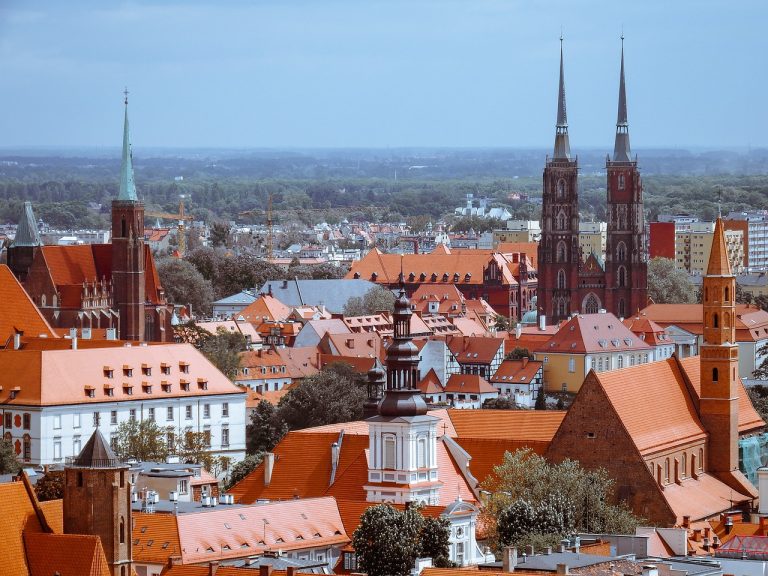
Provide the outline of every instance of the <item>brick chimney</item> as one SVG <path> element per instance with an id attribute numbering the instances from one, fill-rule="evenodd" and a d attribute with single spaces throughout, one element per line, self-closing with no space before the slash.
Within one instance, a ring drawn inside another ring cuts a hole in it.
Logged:
<path id="1" fill-rule="evenodd" d="M 259 567 L 259 576 L 271 576 L 273 570 L 272 565 L 265 564 L 261 564 Z"/>
<path id="2" fill-rule="evenodd" d="M 522 366 L 524 369 L 527 365 L 529 361 L 529 359 L 527 356 L 522 358 Z"/>
<path id="3" fill-rule="evenodd" d="M 217 561 L 211 561 L 209 564 L 209 569 L 208 576 L 214 576 L 217 572 L 219 566 L 219 562 Z"/>

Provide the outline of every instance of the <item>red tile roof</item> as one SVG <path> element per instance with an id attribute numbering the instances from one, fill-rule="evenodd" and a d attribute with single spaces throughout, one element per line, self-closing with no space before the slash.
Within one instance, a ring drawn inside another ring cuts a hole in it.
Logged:
<path id="1" fill-rule="evenodd" d="M 30 576 L 50 576 L 56 574 L 63 576 L 110 576 L 110 572 L 99 537 L 92 535 L 58 534 L 36 533 L 24 533 L 24 540 L 27 550 Z M 18 571 L 14 574 L 23 574 Z"/>
<path id="2" fill-rule="evenodd" d="M 257 299 L 242 310 L 235 317 L 242 318 L 246 321 L 257 326 L 268 320 L 277 321 L 282 321 L 287 320 L 292 310 L 276 298 L 268 294 L 262 294 Z"/>
<path id="3" fill-rule="evenodd" d="M 700 336 L 703 332 L 703 307 L 699 304 L 653 304 L 640 311 L 644 316 L 664 327 L 675 325 Z M 768 338 L 768 312 L 752 306 L 743 304 L 736 304 L 736 320 L 735 325 L 737 342 L 752 342 Z"/>
<path id="4" fill-rule="evenodd" d="M 456 358 L 459 364 L 490 364 L 501 348 L 503 354 L 504 346 L 504 340 L 500 338 L 462 336 L 460 337 L 450 337 L 446 338 L 446 343 L 449 348 Z"/>
<path id="5" fill-rule="evenodd" d="M 0 565 L 3 571 L 9 575 L 24 575 L 28 573 L 28 567 L 23 536 L 23 532 L 32 533 L 42 533 L 42 528 L 38 520 L 29 496 L 22 482 L 0 483 L 0 515 L 2 519 L 2 530 L 0 530 Z"/>
<path id="6" fill-rule="evenodd" d="M 43 334 L 50 338 L 57 338 L 52 328 L 40 313 L 24 289 L 7 266 L 0 264 L 0 346 L 8 345 L 12 346 L 13 335 L 17 332 L 23 332 L 26 337 L 38 336 Z"/>
<path id="7" fill-rule="evenodd" d="M 542 353 L 568 353 L 572 354 L 605 353 L 623 351 L 649 351 L 650 347 L 629 330 L 618 318 L 611 313 L 576 315 L 562 326 L 546 345 L 539 347 L 536 351 Z"/>
<path id="8" fill-rule="evenodd" d="M 544 411 L 526 410 L 449 410 L 448 414 L 455 429 L 457 438 L 478 438 L 501 439 L 520 441 L 535 441 L 550 442 L 565 416 L 566 412 L 548 410 Z"/>
<path id="9" fill-rule="evenodd" d="M 508 384 L 514 383 L 529 384 L 535 377 L 538 372 L 543 367 L 543 363 L 539 361 L 522 360 L 504 360 L 490 380 L 491 383 Z"/>
<path id="10" fill-rule="evenodd" d="M 439 394 L 443 392 L 443 387 L 433 367 L 429 371 L 421 380 L 417 385 L 422 394 L 428 395 L 431 394 Z"/>
<path id="11" fill-rule="evenodd" d="M 499 391 L 484 378 L 478 375 L 464 374 L 452 374 L 445 385 L 445 392 L 452 393 L 484 394 L 497 393 Z"/>

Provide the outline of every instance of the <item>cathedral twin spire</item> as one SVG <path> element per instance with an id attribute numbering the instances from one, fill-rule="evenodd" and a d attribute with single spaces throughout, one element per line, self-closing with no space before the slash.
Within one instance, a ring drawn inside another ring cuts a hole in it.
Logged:
<path id="1" fill-rule="evenodd" d="M 631 162 L 631 153 L 629 140 L 626 97 L 624 63 L 623 34 L 622 36 L 621 65 L 618 109 L 614 152 L 612 160 L 616 162 Z M 553 159 L 559 160 L 570 160 L 570 151 L 568 131 L 564 77 L 563 39 L 561 35 L 560 67 L 556 134 Z"/>

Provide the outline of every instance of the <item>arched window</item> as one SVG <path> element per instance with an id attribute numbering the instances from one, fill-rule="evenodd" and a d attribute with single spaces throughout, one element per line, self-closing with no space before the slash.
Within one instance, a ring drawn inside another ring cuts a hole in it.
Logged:
<path id="1" fill-rule="evenodd" d="M 619 242 L 618 247 L 617 245 L 616 256 L 618 261 L 620 262 L 625 261 L 626 257 L 626 244 L 623 242 Z"/>
<path id="2" fill-rule="evenodd" d="M 121 237 L 123 238 L 127 237 L 127 227 L 125 218 L 121 218 Z"/>
<path id="3" fill-rule="evenodd" d="M 725 302 L 729 302 L 729 288 L 727 285 L 724 290 L 724 300 Z"/>
<path id="4" fill-rule="evenodd" d="M 557 224 L 557 229 L 560 230 L 566 230 L 567 228 L 567 219 L 565 213 L 562 211 L 560 211 L 557 216 L 556 220 Z"/>
<path id="5" fill-rule="evenodd" d="M 418 438 L 417 443 L 417 468 L 425 468 L 428 466 L 427 459 L 427 442 L 426 438 L 422 436 Z"/>
<path id="6" fill-rule="evenodd" d="M 670 459 L 666 457 L 664 465 L 664 479 L 665 483 L 669 483 L 670 479 Z"/>
<path id="7" fill-rule="evenodd" d="M 383 437 L 383 463 L 382 468 L 387 469 L 396 469 L 396 443 L 395 436 L 391 434 L 388 434 Z"/>
<path id="8" fill-rule="evenodd" d="M 623 318 L 624 317 L 626 316 L 626 307 L 624 299 L 620 299 L 618 308 L 619 316 Z"/>
<path id="9" fill-rule="evenodd" d="M 557 181 L 557 197 L 562 199 L 565 195 L 566 186 L 564 178 Z"/>
<path id="10" fill-rule="evenodd" d="M 124 545 L 125 541 L 125 521 L 123 516 L 120 517 L 119 528 L 119 543 Z"/>
<path id="11" fill-rule="evenodd" d="M 718 378 L 719 374 L 718 371 L 718 367 L 717 369 L 716 367 L 712 369 L 712 381 L 714 382 L 718 382 Z"/>
<path id="12" fill-rule="evenodd" d="M 599 312 L 600 306 L 600 302 L 597 297 L 594 293 L 590 293 L 584 300 L 582 308 L 584 313 L 589 314 L 595 314 Z"/>
<path id="13" fill-rule="evenodd" d="M 719 326 L 719 317 L 717 313 L 714 313 L 713 316 L 713 328 L 718 328 Z"/>
<path id="14" fill-rule="evenodd" d="M 687 473 L 687 454 L 685 451 L 682 455 L 682 477 L 685 477 Z"/>
<path id="15" fill-rule="evenodd" d="M 567 262 L 567 250 L 565 242 L 558 242 L 556 257 L 556 262 Z"/>
<path id="16" fill-rule="evenodd" d="M 23 459 L 28 462 L 31 458 L 31 436 L 28 434 L 24 434 L 23 439 Z"/>
<path id="17" fill-rule="evenodd" d="M 566 300 L 562 298 L 558 300 L 557 309 L 557 314 L 559 317 L 563 317 L 567 315 L 567 309 Z"/>
<path id="18" fill-rule="evenodd" d="M 44 307 L 46 306 L 46 302 L 47 302 L 45 293 L 40 297 L 41 299 L 41 306 Z"/>
<path id="19" fill-rule="evenodd" d="M 701 471 L 703 470 L 704 456 L 704 450 L 703 448 L 699 448 L 699 453 L 698 470 Z"/>
<path id="20" fill-rule="evenodd" d="M 627 269 L 623 266 L 619 266 L 617 273 L 617 282 L 619 287 L 625 287 L 627 283 Z"/>
<path id="21" fill-rule="evenodd" d="M 565 271 L 561 269 L 558 271 L 557 280 L 557 288 L 560 289 L 566 289 L 567 286 L 566 279 Z"/>
<path id="22" fill-rule="evenodd" d="M 709 302 L 708 287 L 705 287 L 704 290 L 704 298 L 705 302 Z"/>
<path id="23" fill-rule="evenodd" d="M 624 189 L 625 187 L 625 178 L 624 174 L 619 174 L 618 179 L 618 188 L 620 189 Z"/>

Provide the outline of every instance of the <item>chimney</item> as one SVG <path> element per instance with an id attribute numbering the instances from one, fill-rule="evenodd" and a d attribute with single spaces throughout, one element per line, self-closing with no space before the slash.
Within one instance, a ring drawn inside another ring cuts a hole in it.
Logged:
<path id="1" fill-rule="evenodd" d="M 264 485 L 269 487 L 271 480 L 274 464 L 275 455 L 271 452 L 265 453 L 264 462 Z"/>
<path id="2" fill-rule="evenodd" d="M 502 560 L 503 568 L 503 572 L 513 572 L 517 566 L 518 558 L 517 547 L 504 547 Z"/>
<path id="3" fill-rule="evenodd" d="M 731 516 L 726 516 L 724 523 L 724 526 L 726 534 L 730 534 L 733 528 L 733 520 Z M 705 528 L 705 537 L 709 536 L 709 527 Z"/>
<path id="4" fill-rule="evenodd" d="M 574 539 L 574 552 L 578 554 L 580 551 L 580 540 L 581 540 L 579 536 L 575 536 Z"/>
<path id="5" fill-rule="evenodd" d="M 338 443 L 334 442 L 331 448 L 332 469 L 335 470 L 337 469 L 339 461 L 340 449 Z"/>
<path id="6" fill-rule="evenodd" d="M 656 565 L 648 564 L 649 565 L 644 565 L 642 568 L 642 576 L 658 576 L 658 569 Z"/>
<path id="7" fill-rule="evenodd" d="M 214 576 L 217 572 L 219 566 L 219 562 L 217 561 L 211 561 L 209 564 L 209 570 L 208 575 L 210 576 Z"/>
<path id="8" fill-rule="evenodd" d="M 265 564 L 261 564 L 259 567 L 259 576 L 271 576 L 272 570 L 272 565 Z"/>
<path id="9" fill-rule="evenodd" d="M 696 542 L 701 542 L 702 536 L 702 530 L 697 528 L 693 530 L 693 540 Z"/>
<path id="10" fill-rule="evenodd" d="M 689 515 L 685 515 L 684 517 L 683 515 L 683 520 L 682 527 L 686 529 L 690 528 L 690 517 Z"/>
<path id="11" fill-rule="evenodd" d="M 543 332 L 546 328 L 546 316 L 540 314 L 539 319 L 539 330 Z"/>
<path id="12" fill-rule="evenodd" d="M 77 350 L 78 348 L 78 340 L 76 336 L 71 339 L 71 349 L 73 350 Z"/>
<path id="13" fill-rule="evenodd" d="M 527 356 L 522 358 L 522 366 L 524 369 L 527 365 L 529 361 L 529 359 Z"/>
<path id="14" fill-rule="evenodd" d="M 297 570 L 298 569 L 294 566 L 288 566 L 286 569 L 286 576 L 296 576 Z"/>
<path id="15" fill-rule="evenodd" d="M 552 548 L 553 547 L 549 546 L 545 548 L 544 554 L 548 556 L 552 554 Z"/>
<path id="16" fill-rule="evenodd" d="M 18 350 L 20 348 L 21 344 L 21 333 L 17 332 L 14 333 L 13 344 L 13 348 L 14 350 Z"/>
<path id="17" fill-rule="evenodd" d="M 519 340 L 522 334 L 522 327 L 521 323 L 517 323 L 515 327 L 515 338 Z"/>
<path id="18" fill-rule="evenodd" d="M 567 564 L 563 563 L 558 563 L 557 566 L 556 570 L 556 574 L 561 575 L 568 575 L 569 573 L 569 568 Z"/>
<path id="19" fill-rule="evenodd" d="M 564 553 L 566 552 L 569 545 L 570 544 L 568 539 L 562 539 L 558 548 L 559 553 Z"/>

